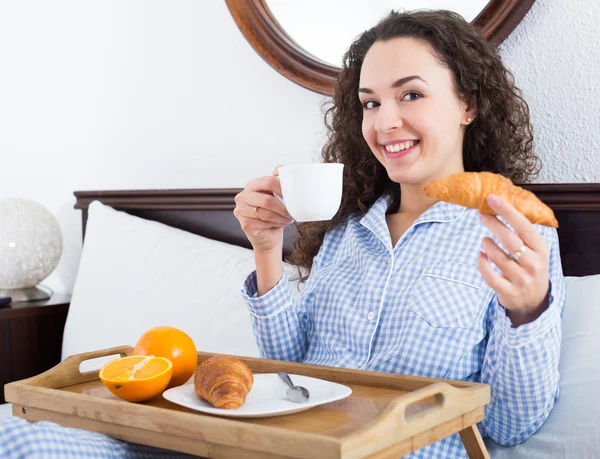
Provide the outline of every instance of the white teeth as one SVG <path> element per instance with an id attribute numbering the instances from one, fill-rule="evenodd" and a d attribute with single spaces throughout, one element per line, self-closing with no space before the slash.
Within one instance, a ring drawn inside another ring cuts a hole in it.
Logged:
<path id="1" fill-rule="evenodd" d="M 386 145 L 385 147 L 388 152 L 397 152 L 402 151 L 413 146 L 418 142 L 416 141 L 407 141 L 407 142 L 396 144 L 390 145 Z"/>

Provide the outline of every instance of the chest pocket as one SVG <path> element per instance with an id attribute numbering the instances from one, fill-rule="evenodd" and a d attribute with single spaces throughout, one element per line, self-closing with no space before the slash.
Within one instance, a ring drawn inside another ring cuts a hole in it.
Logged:
<path id="1" fill-rule="evenodd" d="M 409 303 L 409 308 L 433 327 L 454 328 L 471 328 L 476 317 L 484 306 L 483 302 L 486 292 L 485 283 L 476 266 L 448 262 L 433 263 L 426 266 L 420 277 L 416 282 Z"/>

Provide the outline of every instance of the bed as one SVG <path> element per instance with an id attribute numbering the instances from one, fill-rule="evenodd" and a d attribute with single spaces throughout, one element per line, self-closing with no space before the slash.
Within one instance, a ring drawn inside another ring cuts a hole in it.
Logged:
<path id="1" fill-rule="evenodd" d="M 76 191 L 76 208 L 82 210 L 82 226 L 85 243 L 63 339 L 63 356 L 131 343 L 144 331 L 154 325 L 170 324 L 188 331 L 200 350 L 258 357 L 248 314 L 239 291 L 244 278 L 254 269 L 253 255 L 248 242 L 232 212 L 237 189 Z M 563 338 L 561 361 L 561 398 L 547 421 L 538 432 L 525 442 L 513 448 L 503 448 L 491 441 L 487 442 L 491 455 L 497 458 L 600 457 L 600 397 L 596 389 L 600 386 L 600 356 L 596 350 L 600 345 L 600 184 L 537 184 L 526 186 L 554 210 L 560 224 L 559 235 L 563 268 L 567 281 L 567 300 L 563 317 Z M 284 257 L 292 251 L 294 233 L 292 227 L 285 230 Z M 99 368 L 103 361 L 86 362 L 89 366 L 81 370 Z M 293 277 L 296 269 L 285 263 L 285 270 Z"/>

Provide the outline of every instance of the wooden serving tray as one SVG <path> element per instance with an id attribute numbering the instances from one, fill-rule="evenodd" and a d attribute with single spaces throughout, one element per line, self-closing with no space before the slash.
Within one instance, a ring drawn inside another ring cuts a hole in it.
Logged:
<path id="1" fill-rule="evenodd" d="M 311 365 L 263 359 L 240 357 L 254 373 L 274 373 L 280 371 L 309 376 L 344 384 L 352 388 L 352 396 L 301 412 L 282 416 L 246 419 L 212 416 L 174 404 L 160 397 L 145 403 L 132 403 L 119 399 L 107 390 L 98 377 L 98 371 L 79 372 L 82 361 L 113 355 L 132 355 L 131 345 L 71 356 L 53 368 L 35 377 L 5 385 L 6 400 L 13 403 L 13 414 L 32 422 L 46 420 L 66 426 L 98 432 L 124 440 L 208 457 L 279 458 L 398 458 L 459 431 L 470 458 L 490 458 L 475 424 L 484 418 L 484 407 L 490 400 L 489 385 Z M 198 352 L 198 364 L 215 354 Z"/>

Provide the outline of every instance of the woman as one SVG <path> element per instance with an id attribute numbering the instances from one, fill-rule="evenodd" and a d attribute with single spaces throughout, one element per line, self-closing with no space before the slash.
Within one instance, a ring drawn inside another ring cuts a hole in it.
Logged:
<path id="1" fill-rule="evenodd" d="M 325 114 L 331 135 L 323 151 L 323 161 L 345 163 L 343 199 L 339 213 L 330 222 L 302 223 L 290 262 L 307 271 L 301 294 L 294 300 L 282 264 L 283 229 L 291 220 L 283 204 L 271 194 L 281 194 L 277 173 L 251 181 L 237 197 L 234 212 L 254 249 L 257 270 L 248 277 L 242 290 L 250 310 L 257 340 L 263 357 L 322 365 L 490 383 L 493 397 L 479 426 L 483 434 L 504 445 L 515 445 L 532 435 L 544 422 L 559 396 L 558 362 L 561 335 L 560 320 L 565 291 L 556 230 L 532 224 L 503 199 L 490 195 L 487 201 L 501 219 L 426 197 L 422 190 L 428 181 L 462 171 L 491 171 L 508 177 L 516 183 L 527 183 L 538 171 L 539 160 L 532 152 L 532 134 L 528 107 L 495 49 L 482 36 L 479 30 L 451 11 L 393 13 L 357 39 L 345 55 L 342 71 L 337 79 L 332 107 Z M 454 435 L 414 453 L 414 457 L 467 457 L 459 435 Z"/>

